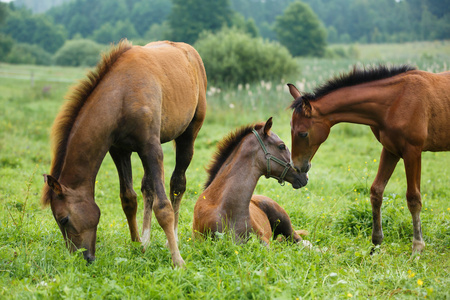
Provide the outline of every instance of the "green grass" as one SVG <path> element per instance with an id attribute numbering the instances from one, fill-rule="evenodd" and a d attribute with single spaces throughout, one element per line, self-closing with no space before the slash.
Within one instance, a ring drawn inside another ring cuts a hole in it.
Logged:
<path id="1" fill-rule="evenodd" d="M 359 60 L 298 59 L 303 72 L 295 78 L 286 78 L 278 82 L 244 85 L 220 92 L 210 87 L 207 118 L 196 142 L 196 153 L 187 174 L 188 186 L 182 205 L 179 225 L 180 251 L 187 264 L 185 270 L 173 269 L 163 233 L 157 222 L 153 221 L 151 245 L 146 253 L 141 253 L 138 245 L 131 243 L 125 216 L 121 209 L 116 171 L 111 159 L 107 156 L 97 176 L 96 200 L 102 212 L 98 231 L 96 261 L 88 267 L 80 255 L 69 255 L 49 208 L 41 210 L 39 199 L 43 181 L 42 174 L 48 172 L 50 161 L 49 129 L 69 87 L 87 71 L 79 68 L 70 68 L 0 65 L 0 201 L 3 208 L 0 214 L 0 299 L 84 299 L 88 298 L 109 299 L 180 299 L 184 298 L 207 299 L 272 299 L 421 298 L 444 299 L 450 297 L 450 161 L 450 153 L 424 153 L 422 161 L 422 183 L 423 209 L 421 215 L 426 248 L 420 256 L 411 256 L 412 225 L 405 198 L 406 185 L 403 166 L 400 162 L 387 187 L 382 211 L 385 238 L 376 255 L 370 256 L 371 240 L 371 210 L 369 200 L 369 188 L 376 174 L 381 147 L 367 127 L 342 123 L 333 127 L 329 138 L 321 147 L 313 161 L 309 184 L 304 189 L 294 190 L 288 185 L 282 187 L 274 180 L 261 178 L 255 192 L 271 197 L 280 203 L 290 215 L 295 228 L 308 230 L 310 234 L 306 238 L 313 243 L 315 250 L 309 251 L 295 245 L 274 241 L 268 250 L 253 237 L 247 245 L 235 245 L 227 234 L 216 241 L 192 241 L 191 234 L 193 207 L 206 178 L 205 168 L 219 140 L 230 131 L 241 125 L 274 117 L 273 130 L 290 145 L 290 110 L 286 109 L 292 99 L 284 85 L 292 81 L 306 91 L 333 75 L 348 70 L 354 63 L 412 63 L 423 69 L 439 72 L 448 68 L 450 42 L 399 45 L 356 45 L 360 53 Z M 164 144 L 166 184 L 175 165 L 172 144 Z M 143 172 L 139 159 L 133 155 L 134 189 L 139 192 Z M 138 218 L 142 220 L 142 196 Z M 30 80 L 32 71 L 35 85 Z"/>

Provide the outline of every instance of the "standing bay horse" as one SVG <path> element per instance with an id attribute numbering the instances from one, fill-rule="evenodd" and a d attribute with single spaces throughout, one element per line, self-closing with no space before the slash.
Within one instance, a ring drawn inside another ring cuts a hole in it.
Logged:
<path id="1" fill-rule="evenodd" d="M 413 224 L 413 239 L 412 248 L 413 252 L 421 252 L 425 246 L 422 236 L 420 214 L 422 206 L 420 190 L 421 168 L 421 151 L 450 151 L 450 72 L 435 74 L 417 70 L 413 67 L 406 65 L 391 67 L 381 66 L 364 69 L 355 68 L 350 72 L 331 79 L 310 93 L 301 94 L 293 85 L 289 84 L 290 92 L 294 99 L 291 106 L 293 113 L 291 121 L 292 159 L 295 167 L 305 173 L 312 167 L 310 162 L 321 143 L 326 140 L 333 125 L 342 122 L 361 124 L 370 126 L 377 140 L 383 145 L 378 172 L 370 190 L 373 219 L 372 240 L 375 246 L 381 244 L 383 239 L 381 220 L 381 207 L 385 188 L 400 158 L 404 159 L 407 183 L 406 197 Z"/>
<path id="2" fill-rule="evenodd" d="M 184 262 L 179 252 L 177 242 L 177 229 L 179 205 L 186 188 L 185 172 L 193 156 L 194 142 L 204 120 L 206 109 L 206 74 L 201 58 L 192 47 L 184 43 L 156 42 L 141 46 L 133 46 L 124 39 L 105 56 L 94 71 L 90 72 L 87 79 L 80 82 L 68 96 L 69 100 L 62 108 L 52 127 L 52 162 L 50 175 L 44 175 L 46 183 L 44 187 L 41 202 L 45 205 L 50 204 L 55 219 L 70 251 L 85 247 L 83 255 L 88 262 L 95 259 L 96 232 L 100 216 L 100 211 L 94 200 L 95 179 L 105 155 L 109 152 L 118 170 L 122 207 L 127 219 L 132 241 L 141 241 L 145 250 L 149 246 L 152 210 L 166 235 L 174 266 L 183 266 Z M 132 187 L 131 152 L 137 152 L 144 167 L 142 190 L 144 201 L 143 232 L 140 238 L 136 220 L 137 196 Z M 176 143 L 176 165 L 170 181 L 170 202 L 166 195 L 164 185 L 163 154 L 161 144 L 172 140 Z"/>
<path id="3" fill-rule="evenodd" d="M 296 190 L 307 184 L 307 174 L 297 172 L 290 163 L 290 153 L 283 141 L 274 133 L 270 131 L 272 124 L 272 117 L 266 123 L 244 126 L 229 135 L 218 144 L 218 149 L 208 169 L 209 176 L 204 191 L 199 197 L 194 207 L 193 234 L 198 237 L 216 232 L 233 231 L 237 242 L 246 242 L 251 232 L 255 232 L 263 242 L 268 244 L 272 236 L 284 235 L 296 242 L 303 241 L 298 233 L 292 229 L 291 221 L 284 209 L 271 199 L 267 197 L 258 195 L 252 195 L 258 181 L 262 175 L 275 178 L 282 184 L 286 181 L 290 182 Z"/>

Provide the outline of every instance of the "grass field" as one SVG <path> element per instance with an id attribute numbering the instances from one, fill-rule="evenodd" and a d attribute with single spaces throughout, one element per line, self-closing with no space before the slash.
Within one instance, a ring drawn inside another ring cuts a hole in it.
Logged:
<path id="1" fill-rule="evenodd" d="M 411 63 L 422 69 L 438 72 L 448 69 L 450 61 L 450 42 L 385 45 L 355 45 L 359 52 L 359 59 L 298 59 L 302 72 L 293 78 L 236 87 L 225 91 L 210 87 L 208 93 L 208 113 L 195 145 L 195 156 L 187 173 L 188 187 L 181 206 L 179 229 L 179 246 L 187 269 L 172 269 L 169 251 L 165 247 L 165 234 L 154 219 L 152 230 L 152 243 L 146 253 L 141 253 L 139 246 L 131 242 L 125 216 L 120 205 L 118 180 L 113 162 L 107 155 L 98 174 L 96 188 L 96 201 L 102 212 L 97 237 L 96 261 L 88 267 L 80 255 L 69 255 L 49 208 L 42 210 L 39 201 L 43 180 L 42 174 L 48 172 L 50 165 L 49 129 L 69 87 L 85 75 L 86 69 L 76 68 L 21 66 L 0 64 L 0 204 L 0 299 L 184 299 L 348 299 L 423 298 L 450 299 L 450 153 L 424 153 L 422 161 L 422 186 L 423 208 L 421 216 L 426 249 L 421 255 L 411 256 L 412 224 L 405 198 L 406 185 L 403 166 L 400 162 L 387 187 L 382 209 L 385 240 L 375 255 L 369 255 L 371 244 L 371 209 L 369 199 L 369 188 L 376 174 L 381 146 L 372 135 L 369 128 L 357 125 L 341 124 L 333 127 L 329 138 L 320 148 L 313 162 L 309 184 L 298 191 L 287 185 L 282 187 L 274 180 L 261 178 L 255 192 L 271 197 L 280 203 L 290 215 L 295 228 L 309 230 L 307 238 L 315 246 L 312 251 L 285 242 L 273 242 L 268 250 L 254 237 L 246 245 L 235 245 L 227 234 L 217 240 L 193 241 L 191 237 L 193 207 L 206 178 L 205 167 L 208 163 L 217 143 L 225 134 L 239 126 L 274 117 L 273 130 L 290 146 L 290 110 L 286 109 L 292 99 L 284 85 L 290 81 L 307 91 L 331 76 L 348 70 L 354 64 Z M 166 184 L 174 166 L 174 152 L 171 143 L 164 144 Z M 133 155 L 134 189 L 139 192 L 143 171 L 139 159 Z M 137 217 L 142 220 L 141 209 Z M 142 198 L 138 192 L 141 208 Z"/>

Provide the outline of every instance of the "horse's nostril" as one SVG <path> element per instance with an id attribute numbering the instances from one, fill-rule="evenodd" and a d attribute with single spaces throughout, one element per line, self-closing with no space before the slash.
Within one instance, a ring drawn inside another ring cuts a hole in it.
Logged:
<path id="1" fill-rule="evenodd" d="M 299 173 L 301 173 L 300 169 L 298 167 L 294 167 L 295 171 Z"/>
<path id="2" fill-rule="evenodd" d="M 88 264 L 92 263 L 95 259 L 95 256 L 87 253 L 87 251 L 83 253 L 84 258 L 87 262 Z"/>

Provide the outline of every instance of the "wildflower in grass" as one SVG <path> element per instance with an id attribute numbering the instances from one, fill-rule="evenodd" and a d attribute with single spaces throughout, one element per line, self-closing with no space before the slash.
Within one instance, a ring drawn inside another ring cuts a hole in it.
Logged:
<path id="1" fill-rule="evenodd" d="M 377 162 L 376 158 L 375 160 L 374 158 L 373 162 Z"/>
<path id="2" fill-rule="evenodd" d="M 236 249 L 235 252 L 236 256 L 238 253 L 238 251 Z"/>
<path id="3" fill-rule="evenodd" d="M 450 213 L 450 206 L 448 209 L 447 207 L 447 211 L 449 211 Z"/>
<path id="4" fill-rule="evenodd" d="M 421 286 L 423 285 L 423 281 L 420 279 L 418 279 L 417 282 L 418 285 Z"/>
<path id="5" fill-rule="evenodd" d="M 354 296 L 350 293 L 347 293 L 347 297 L 352 298 Z"/>
<path id="6" fill-rule="evenodd" d="M 415 272 L 414 274 L 411 270 L 408 270 L 408 276 L 409 278 L 413 278 L 415 276 Z"/>

